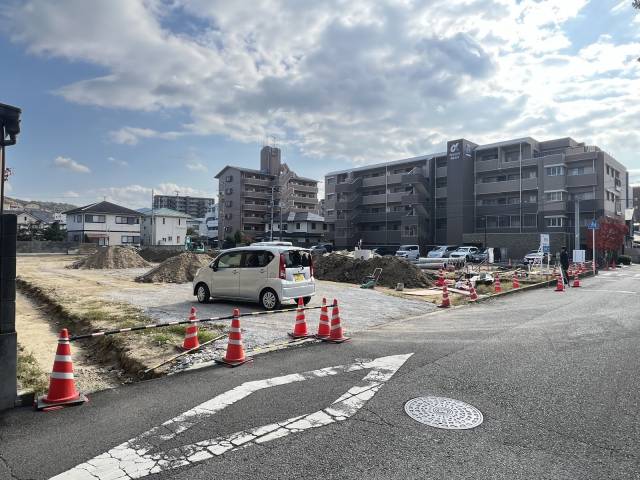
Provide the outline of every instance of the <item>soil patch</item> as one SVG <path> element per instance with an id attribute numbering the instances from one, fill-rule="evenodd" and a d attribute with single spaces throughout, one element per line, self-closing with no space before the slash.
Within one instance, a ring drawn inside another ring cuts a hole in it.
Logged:
<path id="1" fill-rule="evenodd" d="M 97 252 L 71 264 L 68 268 L 81 269 L 115 269 L 136 268 L 147 267 L 151 265 L 141 257 L 135 249 L 129 247 L 117 246 L 104 247 L 99 248 Z"/>
<path id="2" fill-rule="evenodd" d="M 136 278 L 136 282 L 151 283 L 186 283 L 193 280 L 197 271 L 201 268 L 207 266 L 211 261 L 211 256 L 204 254 L 200 254 L 189 252 L 184 252 L 179 255 L 169 258 L 148 272 Z"/>
<path id="3" fill-rule="evenodd" d="M 366 260 L 356 259 L 338 254 L 330 254 L 314 257 L 314 274 L 317 279 L 358 284 L 362 282 L 365 276 L 372 274 L 375 268 L 383 268 L 378 284 L 386 287 L 393 288 L 399 283 L 404 283 L 406 288 L 418 288 L 431 286 L 431 282 L 422 272 L 419 268 L 403 259 L 395 257 L 379 257 Z"/>

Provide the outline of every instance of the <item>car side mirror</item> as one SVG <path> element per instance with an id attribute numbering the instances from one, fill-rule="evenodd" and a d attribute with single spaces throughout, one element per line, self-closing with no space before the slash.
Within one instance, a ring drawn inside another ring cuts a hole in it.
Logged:
<path id="1" fill-rule="evenodd" d="M 217 264 L 213 264 L 212 263 L 211 268 L 214 272 L 217 271 L 218 271 L 218 267 Z"/>

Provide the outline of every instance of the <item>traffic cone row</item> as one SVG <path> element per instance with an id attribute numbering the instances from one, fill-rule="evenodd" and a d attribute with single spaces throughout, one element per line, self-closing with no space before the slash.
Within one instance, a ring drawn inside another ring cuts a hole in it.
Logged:
<path id="1" fill-rule="evenodd" d="M 520 288 L 519 280 L 517 276 L 514 276 L 512 280 L 512 287 L 513 289 L 517 289 Z"/>
<path id="2" fill-rule="evenodd" d="M 241 330 L 239 317 L 240 313 L 236 307 L 233 311 L 233 316 L 230 330 L 229 331 L 227 349 L 225 356 L 221 359 L 216 359 L 216 362 L 231 367 L 239 366 L 252 360 L 251 358 L 246 356 L 243 348 Z"/>
<path id="3" fill-rule="evenodd" d="M 295 339 L 303 338 L 307 338 L 311 336 L 308 332 L 305 315 L 303 298 L 302 300 L 301 296 L 298 300 L 298 305 L 296 313 L 296 317 L 295 321 L 294 330 L 287 335 Z"/>
<path id="4" fill-rule="evenodd" d="M 328 308 L 326 304 L 326 298 L 323 298 L 322 301 L 322 307 L 321 307 L 319 323 L 317 333 L 315 337 L 321 339 L 329 337 L 331 332 L 328 314 Z"/>
<path id="5" fill-rule="evenodd" d="M 341 324 L 339 309 L 338 304 L 336 299 L 334 299 L 333 304 L 331 320 L 330 329 L 330 334 L 328 338 L 323 338 L 322 340 L 327 342 L 334 343 L 341 343 L 349 340 L 349 337 L 344 336 Z"/>
<path id="6" fill-rule="evenodd" d="M 556 276 L 557 282 L 557 283 L 555 291 L 558 292 L 564 292 L 564 285 L 562 277 L 559 275 Z"/>
<path id="7" fill-rule="evenodd" d="M 62 329 L 59 336 L 57 348 L 50 379 L 49 388 L 47 394 L 38 398 L 35 404 L 36 409 L 41 410 L 80 404 L 86 402 L 87 398 L 76 389 L 72 363 L 70 343 L 67 329 Z"/>

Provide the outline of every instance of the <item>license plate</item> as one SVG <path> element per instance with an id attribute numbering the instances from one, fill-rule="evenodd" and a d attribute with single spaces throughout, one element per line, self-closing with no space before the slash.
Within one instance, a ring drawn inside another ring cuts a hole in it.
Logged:
<path id="1" fill-rule="evenodd" d="M 297 282 L 304 281 L 305 279 L 303 274 L 294 274 L 294 281 Z"/>

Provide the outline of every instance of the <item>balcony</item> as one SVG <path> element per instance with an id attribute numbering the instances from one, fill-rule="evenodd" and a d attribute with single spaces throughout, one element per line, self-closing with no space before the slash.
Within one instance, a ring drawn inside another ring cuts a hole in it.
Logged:
<path id="1" fill-rule="evenodd" d="M 362 181 L 363 181 L 362 177 L 358 177 L 353 180 L 347 182 L 337 183 L 335 186 L 335 193 L 353 193 L 357 191 L 362 185 Z"/>
<path id="2" fill-rule="evenodd" d="M 442 177 L 446 177 L 447 175 L 447 168 L 446 166 L 444 167 L 440 167 L 436 168 L 436 178 Z"/>
<path id="3" fill-rule="evenodd" d="M 295 183 L 290 182 L 289 183 L 289 187 L 293 188 L 296 191 L 307 193 L 317 194 L 318 190 L 317 186 L 303 185 Z"/>
<path id="4" fill-rule="evenodd" d="M 587 174 L 583 175 L 568 175 L 566 178 L 566 187 L 581 187 L 588 186 L 597 185 L 597 178 L 596 174 Z"/>
<path id="5" fill-rule="evenodd" d="M 388 194 L 387 197 L 387 202 L 390 203 L 398 203 L 402 201 L 402 200 L 406 194 L 407 193 L 403 191 L 401 192 L 393 192 Z"/>
<path id="6" fill-rule="evenodd" d="M 362 205 L 381 204 L 383 204 L 387 202 L 386 194 L 379 194 L 377 195 L 364 195 L 361 197 L 362 201 Z"/>
<path id="7" fill-rule="evenodd" d="M 266 199 L 270 199 L 271 197 L 271 192 L 261 192 L 249 191 L 245 190 L 244 192 L 243 190 L 241 197 L 244 198 L 251 198 Z"/>
<path id="8" fill-rule="evenodd" d="M 404 214 L 404 212 L 382 212 L 378 213 L 360 213 L 354 218 L 354 222 L 361 223 L 381 223 L 395 221 L 399 221 Z"/>
<path id="9" fill-rule="evenodd" d="M 273 182 L 271 179 L 260 179 L 243 177 L 242 182 L 247 185 L 269 186 L 271 186 Z"/>
<path id="10" fill-rule="evenodd" d="M 317 204 L 318 202 L 317 198 L 300 197 L 295 195 L 291 197 L 290 196 L 290 200 L 297 203 L 313 204 Z"/>
<path id="11" fill-rule="evenodd" d="M 385 186 L 388 182 L 388 178 L 384 175 L 379 175 L 381 176 L 362 178 L 362 187 L 364 187 Z"/>
<path id="12" fill-rule="evenodd" d="M 358 195 L 348 200 L 341 199 L 335 202 L 335 210 L 352 210 L 356 208 L 362 204 L 363 197 Z"/>
<path id="13" fill-rule="evenodd" d="M 267 205 L 249 204 L 245 203 L 243 206 L 243 211 L 261 212 L 265 212 L 269 210 L 269 206 Z"/>
<path id="14" fill-rule="evenodd" d="M 509 181 L 486 183 L 476 183 L 476 194 L 488 194 L 508 192 L 516 191 L 520 191 L 520 180 L 509 180 Z M 525 179 L 528 180 L 538 180 L 536 179 Z M 523 183 L 523 190 L 524 188 L 524 180 Z"/>

